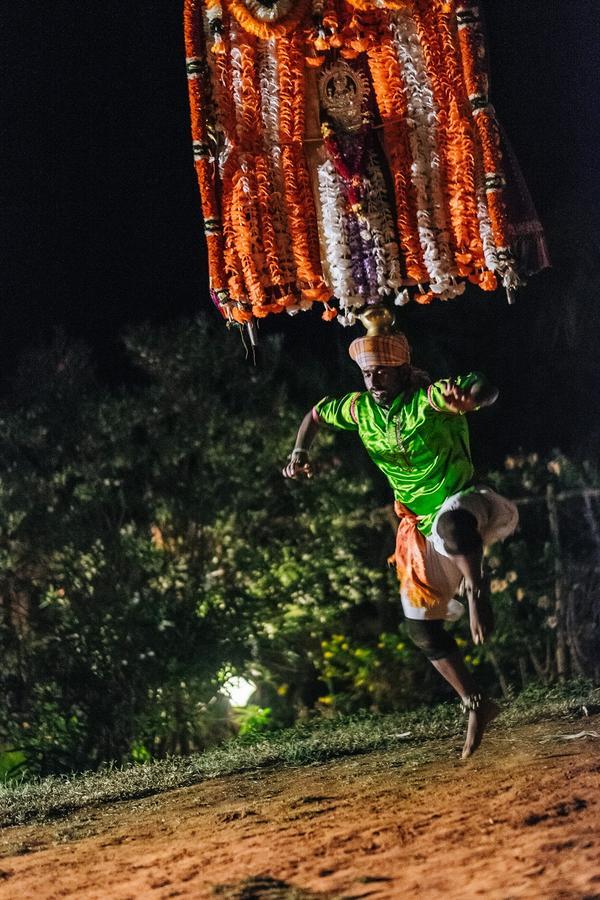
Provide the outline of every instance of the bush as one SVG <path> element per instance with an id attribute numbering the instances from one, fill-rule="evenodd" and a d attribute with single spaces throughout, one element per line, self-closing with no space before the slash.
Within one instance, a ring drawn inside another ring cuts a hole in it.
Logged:
<path id="1" fill-rule="evenodd" d="M 318 453 L 319 477 L 305 484 L 286 483 L 279 473 L 303 410 L 286 399 L 282 385 L 291 380 L 277 343 L 266 341 L 266 357 L 261 370 L 241 366 L 237 338 L 199 323 L 158 330 L 142 329 L 127 337 L 127 350 L 136 375 L 129 387 L 109 391 L 97 383 L 85 350 L 59 342 L 48 351 L 28 357 L 13 387 L 13 400 L 0 408 L 0 632 L 2 712 L 0 719 L 0 777 L 94 768 L 114 759 L 137 761 L 200 749 L 230 737 L 239 728 L 217 689 L 235 672 L 257 682 L 256 708 L 241 725 L 249 732 L 293 723 L 296 718 L 371 710 L 392 711 L 430 700 L 444 690 L 431 668 L 404 637 L 395 580 L 384 564 L 394 544 L 389 508 L 378 508 L 378 487 L 354 465 L 348 467 L 342 439 L 324 434 Z M 539 506 L 523 507 L 522 537 L 492 550 L 489 560 L 498 625 L 495 643 L 467 654 L 487 685 L 508 687 L 536 675 L 551 681 L 571 665 L 576 674 L 591 674 L 587 660 L 599 658 L 591 631 L 584 638 L 569 627 L 570 603 L 582 603 L 583 590 L 564 594 L 572 566 L 584 565 L 594 547 L 595 508 L 585 503 L 561 537 L 562 574 L 556 570 L 556 541 L 548 522 L 546 490 L 580 492 L 598 483 L 591 466 L 576 467 L 556 453 L 548 459 L 511 457 L 504 472 L 490 476 L 502 492 L 539 501 Z M 559 500 L 561 515 L 580 500 Z M 564 595 L 557 612 L 556 592 L 559 582 Z"/>

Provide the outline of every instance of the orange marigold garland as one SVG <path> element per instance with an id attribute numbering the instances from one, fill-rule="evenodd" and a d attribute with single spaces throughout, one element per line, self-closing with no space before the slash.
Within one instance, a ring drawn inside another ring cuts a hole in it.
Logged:
<path id="1" fill-rule="evenodd" d="M 246 174 L 244 182 L 244 195 L 239 195 L 244 207 L 244 218 L 247 231 L 254 230 L 249 246 L 253 248 L 262 266 L 259 276 L 261 291 L 250 290 L 253 305 L 268 302 L 267 284 L 280 286 L 283 282 L 271 211 L 269 167 L 264 149 L 266 138 L 262 140 L 257 126 L 262 117 L 261 86 L 259 81 L 261 61 L 261 48 L 257 39 L 252 37 L 237 42 L 235 48 L 239 61 L 241 117 L 238 130 L 240 145 L 247 151 L 243 158 L 242 168 Z"/>
<path id="2" fill-rule="evenodd" d="M 284 182 L 282 169 L 279 121 L 279 97 L 276 42 L 272 41 L 260 42 L 259 53 L 259 77 L 261 108 L 261 123 L 264 130 L 264 140 L 265 152 L 264 161 L 265 169 L 261 173 L 261 184 L 264 192 L 262 202 L 269 206 L 272 222 L 273 253 L 278 257 L 270 265 L 273 281 L 277 288 L 277 303 L 287 306 L 293 305 L 294 299 L 290 292 L 295 280 L 295 268 L 284 200 Z"/>
<path id="3" fill-rule="evenodd" d="M 224 298 L 226 311 L 236 306 L 249 304 L 247 291 L 245 285 L 243 268 L 239 254 L 232 210 L 233 198 L 232 188 L 235 174 L 238 170 L 239 164 L 237 151 L 233 151 L 226 162 L 222 174 L 223 191 L 222 196 L 222 207 L 224 242 L 224 259 L 227 275 L 228 295 Z"/>
<path id="4" fill-rule="evenodd" d="M 257 190 L 257 198 L 262 228 L 262 242 L 264 247 L 265 259 L 272 285 L 280 286 L 285 283 L 280 264 L 280 255 L 272 219 L 272 202 L 270 194 L 270 183 L 268 162 L 265 154 L 258 154 L 255 158 L 255 170 Z"/>
<path id="5" fill-rule="evenodd" d="M 438 129 L 439 112 L 431 86 L 431 76 L 416 26 L 415 16 L 401 12 L 389 15 L 389 24 L 394 51 L 402 69 L 404 94 L 406 98 L 409 126 L 409 142 L 412 159 L 411 174 L 417 206 L 417 226 L 429 283 L 430 291 L 443 299 L 450 299 L 463 290 L 456 287 L 454 264 L 448 243 L 447 217 L 443 193 L 440 143 Z"/>
<path id="6" fill-rule="evenodd" d="M 244 31 L 264 40 L 278 39 L 287 35 L 298 29 L 305 18 L 310 4 L 310 0 L 289 0 L 285 7 L 286 13 L 279 18 L 259 18 L 255 13 L 259 10 L 252 11 L 248 7 L 249 0 L 226 0 L 229 9 Z M 260 7 L 260 3 L 255 3 L 255 7 Z"/>
<path id="7" fill-rule="evenodd" d="M 286 309 L 292 314 L 320 300 L 327 320 L 336 316 L 320 258 L 322 252 L 343 313 L 340 318 L 349 324 L 362 297 L 374 303 L 381 297 L 403 304 L 409 298 L 401 283 L 419 286 L 415 299 L 422 304 L 461 293 L 464 278 L 489 291 L 496 288 L 496 272 L 509 292 L 519 283 L 510 237 L 518 236 L 526 253 L 524 233 L 516 228 L 508 208 L 498 126 L 489 99 L 483 39 L 476 0 L 185 0 L 185 29 L 194 152 L 207 240 L 212 294 L 224 315 L 241 323 Z M 305 105 L 311 104 L 310 129 L 318 131 L 317 103 L 322 123 L 330 122 L 327 96 L 311 94 L 327 75 L 333 108 L 356 101 L 356 91 L 370 98 L 361 123 L 334 124 L 337 135 L 322 143 L 318 134 L 305 134 Z M 368 291 L 356 292 L 359 249 Z M 527 226 L 542 240 L 532 211 Z M 380 163 L 389 166 L 390 198 Z M 345 233 L 336 241 L 336 221 Z M 340 268 L 340 278 L 332 275 L 331 264 Z M 370 84 L 363 93 L 361 78 Z"/>
<path id="8" fill-rule="evenodd" d="M 477 214 L 475 179 L 476 154 L 469 121 L 464 111 L 468 103 L 461 72 L 459 55 L 451 30 L 451 9 L 449 4 L 432 3 L 428 0 L 419 0 L 415 13 L 415 20 L 430 73 L 431 81 L 438 112 L 437 126 L 440 138 L 439 143 L 446 206 L 458 275 L 468 276 L 475 270 L 482 270 L 485 264 Z"/>
<path id="9" fill-rule="evenodd" d="M 358 10 L 366 12 L 371 12 L 375 9 L 402 10 L 407 9 L 411 4 L 406 0 L 347 0 L 348 4 Z"/>
<path id="10" fill-rule="evenodd" d="M 211 107 L 212 99 L 209 94 L 206 61 L 206 49 L 201 24 L 201 0 L 186 0 L 184 8 L 184 28 L 186 51 L 186 62 L 190 103 L 192 134 L 195 166 L 200 192 L 207 247 L 211 289 L 219 296 L 226 298 L 226 280 L 223 259 L 222 221 L 215 188 L 213 155 L 214 149 L 210 145 L 208 128 L 211 117 Z"/>
<path id="11" fill-rule="evenodd" d="M 256 159 L 261 150 L 260 134 L 256 126 L 260 116 L 260 99 L 257 72 L 257 40 L 252 36 L 247 36 L 232 29 L 230 33 L 230 63 L 232 74 L 232 83 L 236 112 L 236 144 L 234 155 L 236 166 L 231 172 L 231 178 L 223 178 L 222 187 L 224 200 L 230 219 L 235 251 L 239 259 L 243 274 L 244 292 L 232 298 L 239 302 L 251 304 L 253 308 L 268 301 L 266 286 L 268 282 L 267 264 L 263 242 L 263 224 L 261 220 L 261 202 L 256 177 Z"/>
<path id="12" fill-rule="evenodd" d="M 238 169 L 232 183 L 232 198 L 231 215 L 234 235 L 243 271 L 245 286 L 253 308 L 266 301 L 263 275 L 264 261 L 259 223 L 253 201 L 256 196 L 256 182 L 248 166 L 245 171 Z"/>
<path id="13" fill-rule="evenodd" d="M 492 273 L 498 269 L 499 262 L 494 242 L 485 193 L 482 157 L 465 82 L 460 49 L 457 39 L 456 16 L 452 3 L 443 3 L 437 17 L 435 29 L 440 49 L 437 66 L 442 75 L 442 84 L 447 88 L 450 107 L 447 145 L 448 163 L 448 193 L 452 224 L 457 246 L 456 258 L 460 275 L 470 278 L 479 270 L 479 285 L 484 290 L 495 290 L 496 280 Z M 425 20 L 432 15 L 428 0 L 419 0 L 420 10 Z"/>
<path id="14" fill-rule="evenodd" d="M 489 81 L 485 63 L 486 57 L 485 44 L 478 6 L 470 0 L 458 3 L 456 11 L 459 44 L 461 52 L 465 81 L 481 147 L 484 169 L 486 196 L 493 237 L 499 260 L 499 273 L 509 294 L 522 283 L 516 271 L 509 244 L 509 225 L 504 193 L 506 182 L 502 165 L 502 154 L 500 146 L 500 136 L 493 109 L 488 99 Z"/>
<path id="15" fill-rule="evenodd" d="M 403 89 L 400 66 L 392 45 L 392 40 L 388 29 L 382 30 L 368 53 L 368 60 L 379 112 L 383 123 L 382 141 L 389 162 L 394 188 L 399 244 L 404 256 L 406 274 L 413 283 L 421 283 L 428 279 L 417 231 L 415 198 L 410 180 L 411 161 L 406 120 L 407 109 Z"/>
<path id="16" fill-rule="evenodd" d="M 282 165 L 284 181 L 284 193 L 288 215 L 288 221 L 299 287 L 301 292 L 301 306 L 307 307 L 314 300 L 327 301 L 331 296 L 331 291 L 323 281 L 316 224 L 316 214 L 303 147 L 304 127 L 304 68 L 301 62 L 304 57 L 301 35 L 281 38 L 277 44 L 279 79 L 280 134 L 282 147 Z"/>
<path id="17" fill-rule="evenodd" d="M 306 33 L 308 48 L 313 50 L 306 57 L 306 62 L 309 67 L 317 68 L 321 66 L 326 58 L 327 50 L 337 50 L 343 46 L 343 39 L 339 33 L 339 19 L 335 0 L 312 0 L 311 15 L 311 27 Z"/>
<path id="18" fill-rule="evenodd" d="M 223 226 L 223 257 L 228 289 L 216 295 L 216 300 L 224 315 L 239 322 L 247 321 L 252 318 L 245 285 L 242 265 L 238 251 L 231 214 L 231 196 L 233 177 L 239 165 L 236 113 L 233 86 L 233 68 L 230 64 L 231 43 L 229 35 L 229 18 L 227 12 L 223 11 L 220 0 L 205 0 L 204 20 L 206 41 L 211 50 L 207 55 L 213 93 L 216 139 L 220 142 L 218 158 L 218 169 L 221 191 L 221 211 Z"/>

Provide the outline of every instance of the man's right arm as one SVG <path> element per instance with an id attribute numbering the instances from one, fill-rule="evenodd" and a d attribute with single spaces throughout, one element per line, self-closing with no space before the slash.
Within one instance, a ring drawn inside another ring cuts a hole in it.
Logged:
<path id="1" fill-rule="evenodd" d="M 317 403 L 315 407 L 304 416 L 297 434 L 294 448 L 282 473 L 287 478 L 312 477 L 313 471 L 309 459 L 309 450 L 321 425 L 339 430 L 358 430 L 356 406 L 360 393 L 354 392 L 339 398 L 325 397 Z"/>
<path id="2" fill-rule="evenodd" d="M 298 430 L 294 448 L 288 459 L 288 463 L 281 472 L 285 478 L 297 478 L 301 476 L 311 478 L 314 474 L 309 458 L 309 451 L 319 429 L 320 420 L 318 415 L 313 407 L 304 417 Z"/>

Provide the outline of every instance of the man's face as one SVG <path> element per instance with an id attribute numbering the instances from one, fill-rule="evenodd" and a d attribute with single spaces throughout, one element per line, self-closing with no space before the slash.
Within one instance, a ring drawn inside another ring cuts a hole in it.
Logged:
<path id="1" fill-rule="evenodd" d="M 361 370 L 366 388 L 377 405 L 385 407 L 390 406 L 396 396 L 404 390 L 409 380 L 410 366 L 405 365 L 401 366 L 375 366 L 367 368 Z"/>

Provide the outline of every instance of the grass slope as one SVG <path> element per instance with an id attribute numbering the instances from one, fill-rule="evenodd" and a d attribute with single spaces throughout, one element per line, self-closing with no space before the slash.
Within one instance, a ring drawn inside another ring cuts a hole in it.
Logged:
<path id="1" fill-rule="evenodd" d="M 389 715 L 366 715 L 319 721 L 250 739 L 234 739 L 215 749 L 187 757 L 174 757 L 142 765 L 106 768 L 100 771 L 0 786 L 0 826 L 12 826 L 34 821 L 48 821 L 83 808 L 119 801 L 137 799 L 173 789 L 188 786 L 208 779 L 276 765 L 293 766 L 315 764 L 343 756 L 360 754 L 397 747 L 399 741 L 422 756 L 424 742 L 457 736 L 464 731 L 464 719 L 457 714 L 457 705 L 446 703 L 409 712 Z M 582 681 L 551 688 L 532 687 L 520 695 L 503 713 L 497 722 L 504 729 L 545 719 L 580 716 L 600 709 L 600 689 Z"/>

